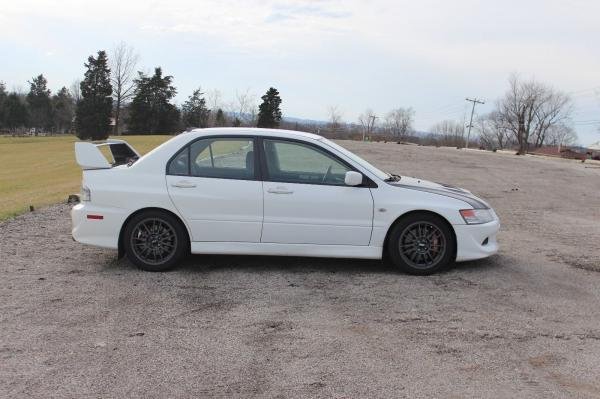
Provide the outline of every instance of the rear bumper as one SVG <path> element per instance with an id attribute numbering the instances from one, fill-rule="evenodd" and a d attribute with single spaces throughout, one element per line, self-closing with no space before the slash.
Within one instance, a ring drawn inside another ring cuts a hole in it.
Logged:
<path id="1" fill-rule="evenodd" d="M 500 226 L 499 220 L 497 219 L 489 223 L 476 225 L 453 225 L 455 231 L 457 240 L 457 251 L 456 262 L 486 258 L 498 252 L 499 246 L 497 240 L 497 236 Z"/>
<path id="2" fill-rule="evenodd" d="M 72 236 L 75 241 L 82 243 L 106 248 L 117 249 L 120 229 L 127 216 L 127 212 L 123 209 L 110 207 L 96 206 L 86 202 L 75 205 L 71 210 L 72 228 Z"/>

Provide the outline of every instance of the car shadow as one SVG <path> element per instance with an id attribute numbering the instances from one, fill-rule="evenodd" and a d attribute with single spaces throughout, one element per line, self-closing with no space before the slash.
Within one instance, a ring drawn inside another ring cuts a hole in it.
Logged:
<path id="1" fill-rule="evenodd" d="M 327 258 L 245 255 L 189 255 L 180 265 L 173 269 L 174 272 L 181 271 L 190 273 L 199 272 L 209 272 L 227 270 L 257 273 L 282 271 L 296 273 L 342 273 L 351 274 L 366 273 L 389 274 L 405 274 L 388 261 L 345 258 Z M 435 274 L 440 275 L 459 272 L 484 272 L 502 267 L 506 262 L 500 255 L 495 255 L 489 258 L 457 263 Z M 126 264 L 128 268 L 136 268 L 126 258 L 118 263 Z"/>
<path id="2" fill-rule="evenodd" d="M 310 272 L 321 272 L 334 273 L 338 272 L 349 273 L 392 273 L 396 271 L 393 266 L 378 260 L 348 259 L 340 258 L 289 257 L 283 256 L 233 255 L 191 255 L 176 269 L 189 271 L 200 270 L 208 271 L 223 270 L 238 270 L 246 272 L 257 272 L 282 271 L 303 273 Z"/>
<path id="3" fill-rule="evenodd" d="M 501 255 L 497 254 L 486 258 L 480 259 L 455 263 L 450 267 L 443 272 L 449 272 L 453 271 L 458 272 L 471 272 L 475 271 L 482 272 L 496 270 L 504 266 L 508 261 L 508 259 Z"/>

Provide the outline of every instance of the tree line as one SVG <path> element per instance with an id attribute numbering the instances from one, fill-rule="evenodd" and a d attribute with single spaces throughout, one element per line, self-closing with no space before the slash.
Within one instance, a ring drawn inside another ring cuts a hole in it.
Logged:
<path id="1" fill-rule="evenodd" d="M 69 89 L 62 87 L 54 96 L 50 91 L 45 77 L 41 74 L 29 81 L 30 89 L 26 95 L 18 91 L 7 92 L 5 83 L 0 82 L 0 129 L 12 133 L 37 132 L 67 133 L 74 132 L 81 139 L 103 140 L 111 133 L 146 134 L 171 133 L 191 128 L 202 128 L 212 126 L 255 126 L 267 128 L 279 127 L 282 119 L 281 98 L 278 90 L 272 87 L 261 97 L 262 103 L 257 107 L 253 96 L 248 92 L 236 95 L 236 99 L 225 110 L 218 91 L 213 91 L 208 99 L 200 88 L 196 89 L 180 107 L 172 101 L 178 92 L 173 83 L 173 76 L 164 74 L 161 67 L 156 67 L 151 75 L 137 70 L 138 57 L 131 47 L 122 43 L 115 48 L 110 61 L 107 52 L 102 50 L 90 56 L 84 64 L 85 72 L 82 80 L 74 82 Z"/>
<path id="2" fill-rule="evenodd" d="M 481 142 L 487 147 L 502 148 L 509 146 L 517 145 L 519 153 L 523 154 L 534 148 L 538 148 L 547 145 L 574 145 L 577 141 L 577 135 L 574 129 L 572 120 L 573 106 L 571 98 L 565 93 L 555 89 L 549 85 L 533 80 L 521 80 L 518 75 L 514 74 L 509 77 L 509 87 L 504 96 L 496 101 L 495 110 L 488 114 L 481 117 L 478 121 L 478 127 Z"/>
<path id="3" fill-rule="evenodd" d="M 571 98 L 565 93 L 547 84 L 532 80 L 524 80 L 515 74 L 509 76 L 507 92 L 497 100 L 491 112 L 477 116 L 470 125 L 475 136 L 467 137 L 469 121 L 443 120 L 430 127 L 428 133 L 416 132 L 414 128 L 415 111 L 410 107 L 402 107 L 392 110 L 380 117 L 370 108 L 360 114 L 356 123 L 344 123 L 339 107 L 329 107 L 328 133 L 338 137 L 347 137 L 361 139 L 384 139 L 414 142 L 425 145 L 448 146 L 463 147 L 467 146 L 491 149 L 518 148 L 518 152 L 522 154 L 545 145 L 562 146 L 575 145 L 578 139 L 572 122 L 573 106 Z"/>
<path id="4" fill-rule="evenodd" d="M 577 137 L 571 118 L 573 110 L 572 102 L 568 95 L 546 84 L 532 80 L 522 80 L 516 75 L 510 76 L 506 93 L 495 102 L 493 112 L 476 116 L 471 126 L 475 137 L 466 138 L 467 122 L 454 120 L 443 120 L 431 126 L 428 133 L 419 133 L 414 129 L 415 113 L 413 107 L 397 107 L 382 115 L 377 115 L 370 107 L 361 113 L 355 123 L 345 123 L 339 106 L 330 106 L 328 122 L 288 121 L 282 119 L 280 93 L 272 87 L 258 100 L 248 91 L 236 94 L 233 100 L 225 103 L 219 90 L 205 91 L 198 87 L 181 105 L 173 103 L 177 92 L 173 76 L 165 74 L 161 67 L 156 67 L 151 75 L 138 70 L 139 57 L 131 46 L 121 43 L 108 55 L 106 51 L 99 51 L 84 62 L 85 72 L 82 80 L 76 80 L 69 88 L 63 87 L 53 94 L 49 89 L 47 79 L 41 74 L 28 81 L 29 89 L 26 93 L 20 90 L 7 91 L 5 83 L 0 82 L 0 130 L 12 133 L 35 132 L 69 133 L 74 132 L 82 139 L 104 140 L 108 135 L 172 133 L 190 128 L 237 126 L 277 127 L 314 132 L 336 138 L 412 141 L 427 145 L 438 145 L 462 147 L 466 145 L 494 149 L 518 147 L 520 153 L 546 145 L 571 145 L 576 143 Z"/>
<path id="5" fill-rule="evenodd" d="M 53 95 L 47 87 L 47 80 L 42 74 L 28 81 L 29 91 L 25 93 L 18 91 L 7 91 L 5 83 L 0 82 L 0 130 L 6 130 L 14 132 L 20 129 L 22 131 L 26 128 L 63 133 L 71 131 L 74 112 L 74 99 L 69 89 L 63 87 Z"/>

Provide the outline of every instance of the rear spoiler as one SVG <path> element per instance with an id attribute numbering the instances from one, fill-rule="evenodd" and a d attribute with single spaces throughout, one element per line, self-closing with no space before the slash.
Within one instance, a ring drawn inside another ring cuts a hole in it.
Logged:
<path id="1" fill-rule="evenodd" d="M 100 143 L 80 142 L 75 142 L 75 156 L 77 162 L 83 170 L 102 169 L 109 169 L 115 166 L 127 164 L 134 162 L 140 158 L 140 154 L 126 142 L 122 140 L 110 139 Z M 107 158 L 100 150 L 101 147 L 108 147 L 112 156 L 111 163 Z"/>

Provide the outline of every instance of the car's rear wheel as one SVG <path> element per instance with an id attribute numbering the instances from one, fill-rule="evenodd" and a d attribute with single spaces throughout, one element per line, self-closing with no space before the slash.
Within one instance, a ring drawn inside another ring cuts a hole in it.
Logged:
<path id="1" fill-rule="evenodd" d="M 180 221 L 168 213 L 156 210 L 149 210 L 134 216 L 127 224 L 124 236 L 124 246 L 128 259 L 141 269 L 148 271 L 166 271 L 177 265 L 187 254 L 189 244 L 185 230 Z"/>
<path id="2" fill-rule="evenodd" d="M 406 273 L 418 275 L 426 275 L 434 273 L 446 267 L 454 260 L 455 244 L 455 238 L 447 223 L 437 215 L 426 213 L 414 213 L 403 218 L 392 228 L 387 245 L 389 257 L 394 264 Z"/>

